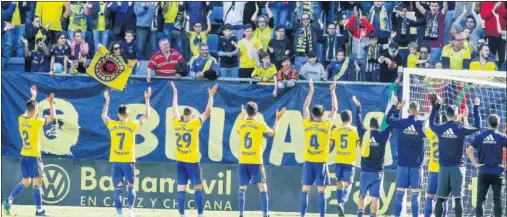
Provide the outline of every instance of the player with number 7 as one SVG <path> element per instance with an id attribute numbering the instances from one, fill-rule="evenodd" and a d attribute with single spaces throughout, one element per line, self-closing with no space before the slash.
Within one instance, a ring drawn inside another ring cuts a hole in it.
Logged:
<path id="1" fill-rule="evenodd" d="M 110 132 L 111 141 L 110 156 L 110 162 L 112 165 L 111 175 L 114 188 L 114 197 L 113 197 L 118 216 L 122 217 L 122 206 L 123 202 L 122 197 L 123 189 L 126 184 L 128 192 L 129 216 L 134 217 L 134 203 L 136 195 L 134 187 L 135 175 L 135 166 L 136 158 L 135 149 L 136 141 L 135 143 L 136 132 L 150 115 L 150 104 L 151 88 L 149 88 L 144 92 L 145 102 L 145 114 L 136 120 L 129 120 L 129 109 L 127 105 L 123 104 L 119 105 L 117 113 L 119 120 L 112 120 L 108 117 L 108 113 L 110 100 L 110 95 L 108 90 L 104 91 L 105 103 L 101 116 L 103 121 L 107 126 Z"/>

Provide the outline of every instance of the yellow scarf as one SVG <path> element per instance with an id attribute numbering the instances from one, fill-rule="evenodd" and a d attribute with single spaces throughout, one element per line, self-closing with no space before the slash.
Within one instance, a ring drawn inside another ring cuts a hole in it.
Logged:
<path id="1" fill-rule="evenodd" d="M 333 80 L 336 81 L 340 79 L 345 73 L 348 69 L 349 65 L 349 58 L 347 57 L 345 57 L 345 59 L 340 71 L 337 75 L 334 76 Z"/>
<path id="2" fill-rule="evenodd" d="M 382 5 L 379 17 L 380 25 L 380 30 L 383 31 L 388 31 L 388 19 L 387 10 L 385 6 L 386 5 Z M 375 11 L 376 6 L 372 6 L 372 7 L 370 10 L 369 22 L 372 24 L 375 17 L 375 15 L 376 9 Z"/>
<path id="3" fill-rule="evenodd" d="M 208 71 L 211 67 L 213 61 L 210 59 L 208 59 L 205 64 L 203 68 L 202 72 L 204 72 Z"/>
<path id="4" fill-rule="evenodd" d="M 364 135 L 362 139 L 361 152 L 361 157 L 369 157 L 370 155 L 370 146 L 371 130 L 367 130 Z"/>

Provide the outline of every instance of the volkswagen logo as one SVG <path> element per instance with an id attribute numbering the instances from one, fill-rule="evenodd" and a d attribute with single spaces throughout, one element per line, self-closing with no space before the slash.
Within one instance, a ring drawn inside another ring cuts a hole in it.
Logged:
<path id="1" fill-rule="evenodd" d="M 44 166 L 44 175 L 43 179 L 42 188 L 43 193 L 42 198 L 43 202 L 50 204 L 55 204 L 61 201 L 68 195 L 70 188 L 70 180 L 69 176 L 65 170 L 61 167 L 57 165 L 53 164 L 49 164 Z"/>

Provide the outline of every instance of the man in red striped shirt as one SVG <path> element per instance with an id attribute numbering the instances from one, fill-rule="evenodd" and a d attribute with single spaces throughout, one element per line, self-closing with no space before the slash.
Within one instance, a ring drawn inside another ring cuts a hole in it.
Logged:
<path id="1" fill-rule="evenodd" d="M 183 57 L 178 50 L 170 48 L 169 40 L 165 39 L 160 39 L 159 44 L 160 50 L 153 54 L 148 65 L 147 74 L 147 81 L 150 82 L 151 78 L 151 74 L 154 69 L 157 76 L 174 77 L 179 78 L 182 76 L 176 72 L 176 66 L 178 62 L 183 62 L 185 61 Z"/>

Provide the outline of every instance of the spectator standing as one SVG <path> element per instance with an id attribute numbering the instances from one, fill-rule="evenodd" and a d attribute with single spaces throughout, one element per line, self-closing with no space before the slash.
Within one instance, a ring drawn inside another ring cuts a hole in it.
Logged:
<path id="1" fill-rule="evenodd" d="M 186 1 L 188 2 L 184 2 L 185 9 L 187 16 L 189 16 L 188 22 L 190 22 L 190 25 L 194 25 L 198 23 L 202 24 L 205 22 L 205 18 L 207 14 L 209 18 L 209 13 L 206 13 L 206 10 L 210 3 L 209 1 L 204 2 L 202 1 Z M 211 29 L 211 27 L 207 25 L 207 29 Z"/>
<path id="2" fill-rule="evenodd" d="M 24 44 L 22 38 L 24 36 L 26 15 L 29 8 L 26 1 L 21 2 L 16 2 L 15 10 L 12 15 L 9 19 L 2 20 L 2 22 L 6 22 L 13 26 L 7 29 L 5 33 L 5 38 L 2 40 L 5 40 L 2 50 L 3 54 L 3 57 L 11 57 L 12 46 L 15 45 L 16 47 L 16 57 L 24 57 L 24 47 L 23 49 Z"/>
<path id="3" fill-rule="evenodd" d="M 342 35 L 337 35 L 336 30 L 338 28 L 336 24 L 332 23 L 328 23 L 327 28 L 327 33 L 322 36 L 320 42 L 323 43 L 323 54 L 324 60 L 323 62 L 326 67 L 330 62 L 336 58 L 336 53 L 339 48 L 343 49 L 344 40 L 344 36 Z"/>
<path id="4" fill-rule="evenodd" d="M 114 21 L 113 30 L 114 40 L 119 41 L 125 38 L 125 33 L 130 30 L 130 31 L 135 32 L 136 28 L 136 16 L 134 12 L 134 5 L 132 1 L 124 2 L 119 1 L 112 4 L 110 8 L 111 12 L 115 12 L 115 17 Z"/>
<path id="5" fill-rule="evenodd" d="M 442 10 L 437 2 L 431 2 L 429 11 L 422 6 L 420 2 L 416 2 L 416 7 L 420 13 L 424 15 L 426 22 L 424 33 L 424 37 L 425 43 L 431 47 L 431 61 L 433 65 L 435 61 L 440 59 L 442 52 L 443 41 L 444 37 L 442 37 L 445 33 L 445 16 L 447 12 L 448 7 L 447 2 L 444 1 Z"/>
<path id="6" fill-rule="evenodd" d="M 244 34 L 245 38 L 241 39 L 237 45 L 237 47 L 239 50 L 239 62 L 240 66 L 239 71 L 239 78 L 250 78 L 256 66 L 260 64 L 259 55 L 259 51 L 263 50 L 261 42 L 257 38 L 253 38 L 252 27 L 251 23 L 244 26 Z"/>
<path id="7" fill-rule="evenodd" d="M 361 69 L 357 62 L 354 58 L 346 57 L 345 54 L 344 50 L 340 49 L 339 48 L 336 55 L 336 59 L 331 62 L 327 67 L 327 71 L 329 74 L 329 80 L 338 81 L 347 81 L 351 80 L 354 81 L 358 79 L 351 77 L 355 74 L 351 73 L 354 69 L 356 73 L 359 73 Z"/>
<path id="8" fill-rule="evenodd" d="M 70 73 L 86 73 L 87 61 L 86 55 L 87 57 L 89 50 L 89 46 L 87 42 L 85 40 L 81 31 L 82 30 L 78 30 L 72 33 L 75 35 L 73 37 L 74 41 L 73 39 L 71 46 L 71 54 L 68 58 L 72 61 Z"/>
<path id="9" fill-rule="evenodd" d="M 143 54 L 147 49 L 146 48 L 149 41 L 150 46 L 152 50 L 156 50 L 156 37 L 157 29 L 155 25 L 154 19 L 156 11 L 155 9 L 158 7 L 158 2 L 134 2 L 134 11 L 136 15 L 137 19 L 136 28 L 136 41 L 138 42 L 139 48 L 141 52 L 142 59 L 145 59 Z"/>
<path id="10" fill-rule="evenodd" d="M 291 66 L 290 58 L 285 56 L 282 60 L 282 68 L 278 71 L 275 82 L 275 88 L 273 94 L 276 98 L 279 89 L 283 91 L 284 90 L 291 88 L 295 86 L 298 78 L 298 74 L 295 68 Z"/>
<path id="11" fill-rule="evenodd" d="M 293 47 L 295 50 L 295 62 L 294 64 L 296 69 L 298 69 L 308 61 L 307 55 L 309 51 L 315 51 L 320 33 L 320 31 L 323 27 L 322 21 L 318 17 L 314 17 L 315 20 L 318 20 L 318 22 L 314 22 L 311 25 L 309 13 L 303 13 L 301 16 L 301 25 L 298 25 L 297 21 L 291 25 L 295 29 L 293 37 Z M 295 16 L 298 10 L 297 7 L 293 15 Z M 313 12 L 314 16 L 317 15 Z"/>
<path id="12" fill-rule="evenodd" d="M 292 43 L 288 40 L 285 34 L 285 29 L 283 25 L 277 25 L 275 30 L 276 34 L 276 38 L 270 40 L 268 44 L 268 53 L 270 54 L 271 58 L 271 62 L 275 65 L 277 69 L 280 69 L 281 67 L 282 58 L 285 56 L 290 56 L 291 54 L 292 47 Z"/>
<path id="13" fill-rule="evenodd" d="M 263 45 L 264 51 L 268 51 L 268 45 L 270 41 L 273 37 L 273 23 L 274 23 L 273 19 L 273 15 L 269 7 L 269 2 L 267 2 L 265 7 L 266 9 L 267 16 L 263 15 L 258 16 L 259 11 L 259 7 L 257 2 L 255 5 L 256 5 L 256 10 L 251 19 L 256 25 L 256 27 L 253 33 L 253 37 L 258 39 L 259 40 L 260 40 Z"/>
<path id="14" fill-rule="evenodd" d="M 121 42 L 122 54 L 126 59 L 126 63 L 130 66 L 128 67 L 134 68 L 135 65 L 137 65 L 138 69 L 140 65 L 139 63 L 141 59 L 142 53 L 137 42 L 134 39 L 134 32 L 130 30 L 125 33 L 125 41 Z M 128 62 L 128 60 L 132 60 L 136 61 L 136 64 L 133 64 L 129 63 Z"/>
<path id="15" fill-rule="evenodd" d="M 50 46 L 59 41 L 59 36 L 62 30 L 62 23 L 61 19 L 64 12 L 67 13 L 66 3 L 64 2 L 37 2 L 36 8 L 35 15 L 40 17 L 42 21 L 42 26 L 48 30 L 48 38 L 47 42 Z"/>
<path id="16" fill-rule="evenodd" d="M 24 48 L 24 52 L 25 58 L 30 58 L 30 66 L 31 72 L 47 72 L 49 68 L 49 62 L 50 52 L 48 47 L 45 43 L 43 39 L 44 38 L 38 37 L 35 40 L 34 49 L 30 50 L 29 49 L 29 43 L 27 39 L 22 38 L 24 44 L 25 44 Z"/>
<path id="17" fill-rule="evenodd" d="M 243 31 L 244 33 L 243 24 L 243 16 L 246 3 L 247 2 L 223 2 L 223 15 L 224 15 L 223 19 L 225 24 L 231 24 L 233 27 L 233 35 L 239 40 L 243 39 L 244 36 Z"/>
<path id="18" fill-rule="evenodd" d="M 355 8 L 354 10 L 354 14 L 348 22 L 346 26 L 349 31 L 351 32 L 352 36 L 352 43 L 351 56 L 358 64 L 360 68 L 364 70 L 366 69 L 367 57 L 366 49 L 369 45 L 369 36 L 374 32 L 374 28 L 371 23 L 369 23 L 366 17 L 362 16 L 362 12 Z M 359 25 L 355 25 L 358 14 L 360 16 Z M 359 72 L 359 74 L 362 75 L 364 71 Z M 352 77 L 355 78 L 356 76 Z"/>
<path id="19" fill-rule="evenodd" d="M 379 76 L 379 68 L 378 59 L 382 53 L 384 49 L 377 43 L 377 39 L 373 36 L 369 39 L 369 44 L 368 48 L 366 69 L 364 70 L 366 79 L 364 80 L 369 81 L 378 82 Z"/>
<path id="20" fill-rule="evenodd" d="M 34 49 L 36 43 L 36 39 L 37 35 L 39 35 L 41 39 L 43 36 L 43 31 L 45 34 L 46 30 L 45 32 L 41 27 L 41 21 L 40 17 L 36 16 L 33 18 L 33 22 L 25 24 L 25 34 L 24 38 L 27 40 L 29 48 L 28 46 L 28 49 L 29 51 Z"/>
<path id="21" fill-rule="evenodd" d="M 345 13 L 341 13 L 340 15 L 339 13 L 339 18 L 338 22 L 336 26 L 337 35 L 342 35 L 343 37 L 343 44 L 342 48 L 345 50 L 346 54 L 350 56 L 351 54 L 351 43 L 350 37 L 351 39 L 351 35 L 350 31 L 347 30 L 346 26 L 349 21 L 348 15 Z"/>
<path id="22" fill-rule="evenodd" d="M 232 35 L 232 25 L 226 23 L 222 28 L 223 35 L 219 37 L 218 46 L 218 54 L 220 58 L 220 77 L 227 77 L 238 78 L 239 65 L 238 58 L 238 49 L 235 45 L 238 41 L 235 36 Z"/>
<path id="23" fill-rule="evenodd" d="M 50 52 L 51 56 L 51 58 L 49 70 L 49 74 L 52 75 L 56 73 L 62 72 L 60 73 L 65 76 L 68 68 L 68 61 L 69 57 L 71 54 L 71 49 L 69 45 L 67 43 L 67 39 L 65 35 L 66 34 L 59 33 L 61 34 L 57 37 L 58 41 L 57 44 L 53 45 Z"/>
<path id="24" fill-rule="evenodd" d="M 1 13 L 2 17 L 1 27 L 2 27 L 1 33 L 2 37 L 2 47 L 4 47 L 5 40 L 4 37 L 7 29 L 9 29 L 13 27 L 13 25 L 7 22 L 4 22 L 4 20 L 7 20 L 12 19 L 12 16 L 17 6 L 16 2 L 2 2 L 1 5 L 2 9 Z"/>
<path id="25" fill-rule="evenodd" d="M 272 5 L 270 9 L 272 11 L 274 20 L 274 26 L 282 25 L 284 28 L 288 28 L 289 25 L 290 27 L 289 16 L 289 2 L 287 1 L 273 1 Z"/>
<path id="26" fill-rule="evenodd" d="M 174 39 L 177 44 L 177 49 L 183 52 L 184 46 L 184 40 L 181 32 L 184 28 L 184 22 L 180 26 L 180 22 L 176 22 L 182 19 L 181 18 L 177 20 L 179 14 L 184 11 L 183 2 L 161 2 L 162 11 L 164 20 L 163 31 L 169 42 L 171 44 Z"/>
<path id="27" fill-rule="evenodd" d="M 479 49 L 479 56 L 471 61 L 469 69 L 471 70 L 480 71 L 496 71 L 497 69 L 496 60 L 489 57 L 490 50 L 488 46 L 489 45 L 482 45 Z"/>
<path id="28" fill-rule="evenodd" d="M 469 8 L 466 4 L 462 9 L 461 8 L 462 12 L 456 19 L 453 24 L 454 29 L 458 32 L 461 32 L 466 28 L 473 30 L 470 33 L 470 38 L 472 45 L 475 50 L 479 49 L 478 48 L 477 42 L 481 35 L 484 34 L 482 28 L 482 20 L 480 16 L 476 13 L 474 9 L 476 3 L 472 3 L 472 4 Z M 464 18 L 465 20 L 465 25 L 462 25 L 462 22 Z M 455 12 L 456 14 L 456 9 Z"/>
<path id="29" fill-rule="evenodd" d="M 112 29 L 112 14 L 110 8 L 114 2 L 107 2 L 101 1 L 99 2 L 94 2 L 91 4 L 90 13 L 92 17 L 91 22 L 88 24 L 91 30 L 92 28 L 94 46 L 95 52 L 97 52 L 99 43 L 107 47 L 109 46 L 109 34 Z"/>
<path id="30" fill-rule="evenodd" d="M 321 63 L 317 62 L 317 56 L 315 52 L 314 51 L 310 51 L 308 55 L 308 62 L 302 66 L 300 71 L 299 74 L 299 78 L 301 79 L 319 81 L 326 81 L 328 76 L 326 71 Z"/>
<path id="31" fill-rule="evenodd" d="M 220 71 L 219 70 L 219 66 L 217 60 L 209 54 L 209 48 L 207 44 L 203 43 L 199 45 L 200 51 L 198 56 L 194 56 L 190 61 L 190 65 L 189 76 L 198 78 L 202 78 L 208 71 L 212 70 L 216 72 Z"/>
<path id="32" fill-rule="evenodd" d="M 395 13 L 392 14 L 391 19 L 393 22 L 393 28 L 395 35 L 392 40 L 397 43 L 398 43 L 399 47 L 399 52 L 405 62 L 409 54 L 409 50 L 408 46 L 410 42 L 415 40 L 413 36 L 411 35 L 410 30 L 411 27 L 415 27 L 419 24 L 417 21 L 409 19 L 407 16 L 408 10 L 406 6 L 403 3 L 399 11 L 395 9 Z"/>
<path id="33" fill-rule="evenodd" d="M 182 76 L 176 72 L 176 68 L 177 64 L 182 64 L 186 65 L 185 61 L 182 55 L 175 49 L 171 49 L 168 39 L 164 38 L 159 41 L 160 50 L 153 54 L 148 65 L 147 74 L 147 81 L 150 82 L 151 78 L 152 71 L 155 71 L 156 76 L 173 77 L 179 78 Z"/>
<path id="34" fill-rule="evenodd" d="M 409 47 L 410 53 L 407 59 L 407 68 L 432 68 L 430 62 L 430 57 L 429 53 L 431 49 L 426 45 L 421 45 L 419 49 L 419 52 L 417 52 L 417 44 L 413 42 L 409 44 Z"/>
<path id="35" fill-rule="evenodd" d="M 317 21 L 321 16 L 322 9 L 319 1 L 305 1 L 301 2 L 296 2 L 296 8 L 295 10 L 296 16 L 293 17 L 293 22 L 295 18 L 298 22 L 302 22 L 302 18 L 301 20 L 303 14 L 308 14 L 310 19 L 314 21 Z"/>
<path id="36" fill-rule="evenodd" d="M 401 56 L 398 51 L 398 46 L 396 42 L 391 42 L 389 45 L 389 49 L 383 52 L 380 57 L 378 61 L 380 65 L 379 76 L 379 82 L 393 82 L 400 83 L 402 78 L 403 66 L 403 60 Z"/>
<path id="37" fill-rule="evenodd" d="M 389 44 L 389 36 L 391 35 L 392 23 L 391 18 L 391 14 L 393 10 L 393 4 L 388 4 L 384 2 L 375 1 L 373 6 L 370 9 L 368 16 L 368 20 L 373 26 L 375 30 L 375 35 L 379 41 L 377 43 L 382 46 Z"/>
<path id="38" fill-rule="evenodd" d="M 507 8 L 506 10 L 505 2 L 500 1 L 498 2 L 482 2 L 481 12 L 481 16 L 485 23 L 485 35 L 489 46 L 493 55 L 498 55 L 498 64 L 500 65 L 505 61 L 506 40 L 502 38 L 501 34 L 497 27 L 499 23 L 502 30 L 506 30 Z M 498 20 L 495 16 L 494 13 L 498 14 L 499 18 Z"/>
<path id="39" fill-rule="evenodd" d="M 86 39 L 87 24 L 87 20 L 86 18 L 89 14 L 89 8 L 91 8 L 91 3 L 86 3 L 78 1 L 74 1 L 70 2 L 70 1 L 66 3 L 66 9 L 64 17 L 69 18 L 68 33 L 68 37 L 70 41 L 74 41 L 74 32 L 80 30 L 83 35 L 83 39 Z"/>
<path id="40" fill-rule="evenodd" d="M 261 81 L 265 81 L 276 80 L 277 69 L 276 69 L 275 65 L 271 64 L 269 54 L 265 52 L 261 52 L 260 56 L 262 61 L 261 65 L 257 66 L 253 72 L 252 74 L 252 78 L 258 79 Z"/>
<path id="41" fill-rule="evenodd" d="M 203 31 L 203 26 L 201 22 L 200 21 L 196 21 L 193 25 L 193 31 L 190 31 L 190 25 L 192 25 L 190 22 L 191 18 L 187 16 L 186 34 L 188 35 L 190 47 L 191 52 L 193 57 L 199 56 L 200 46 L 201 43 L 206 44 L 207 42 L 208 35 L 211 30 L 211 23 L 210 19 L 211 11 L 210 11 L 207 16 L 207 25 L 206 30 Z"/>
<path id="42" fill-rule="evenodd" d="M 442 51 L 442 64 L 444 69 L 452 69 L 459 70 L 468 69 L 470 64 L 471 54 L 470 50 L 463 48 L 463 38 L 460 33 L 456 33 L 452 35 L 452 43 L 444 47 Z"/>

